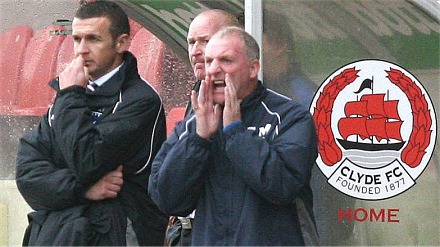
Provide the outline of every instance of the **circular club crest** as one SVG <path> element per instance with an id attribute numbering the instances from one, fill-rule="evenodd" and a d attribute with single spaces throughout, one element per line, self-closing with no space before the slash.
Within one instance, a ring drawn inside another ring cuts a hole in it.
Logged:
<path id="1" fill-rule="evenodd" d="M 416 180 L 426 167 L 433 153 L 436 137 L 436 119 L 433 105 L 426 91 L 416 78 L 400 66 L 385 61 L 375 60 L 364 60 L 349 64 L 337 70 L 325 80 L 314 97 L 310 110 L 314 118 L 317 130 L 319 154 L 317 164 L 331 185 L 343 193 L 359 199 L 372 200 L 380 200 L 395 196 L 409 189 L 414 185 Z"/>

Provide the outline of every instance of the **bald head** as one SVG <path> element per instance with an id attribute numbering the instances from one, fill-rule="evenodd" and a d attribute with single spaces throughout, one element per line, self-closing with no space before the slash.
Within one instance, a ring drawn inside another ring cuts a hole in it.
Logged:
<path id="1" fill-rule="evenodd" d="M 200 13 L 193 21 L 200 18 L 208 18 L 217 19 L 217 23 L 220 27 L 231 26 L 240 26 L 240 24 L 236 16 L 226 11 L 218 9 L 211 9 Z"/>
<path id="2" fill-rule="evenodd" d="M 201 13 L 192 21 L 189 27 L 187 39 L 188 45 L 188 50 L 190 62 L 197 80 L 205 78 L 205 70 L 204 57 L 205 47 L 211 36 L 224 27 L 231 26 L 240 26 L 240 24 L 236 17 L 232 14 L 228 12 L 222 10 L 216 9 L 211 9 L 213 10 L 208 10 Z"/>

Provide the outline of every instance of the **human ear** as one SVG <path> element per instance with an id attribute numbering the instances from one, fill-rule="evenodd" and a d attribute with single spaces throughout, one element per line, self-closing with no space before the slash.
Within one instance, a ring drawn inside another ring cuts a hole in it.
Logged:
<path id="1" fill-rule="evenodd" d="M 129 42 L 129 35 L 127 34 L 121 34 L 116 40 L 116 47 L 118 52 L 121 53 L 126 52 L 124 51 L 128 50 Z"/>
<path id="2" fill-rule="evenodd" d="M 252 60 L 250 63 L 249 70 L 250 68 L 250 77 L 252 78 L 256 78 L 258 77 L 258 73 L 260 69 L 260 64 L 259 60 L 255 59 L 256 60 Z"/>

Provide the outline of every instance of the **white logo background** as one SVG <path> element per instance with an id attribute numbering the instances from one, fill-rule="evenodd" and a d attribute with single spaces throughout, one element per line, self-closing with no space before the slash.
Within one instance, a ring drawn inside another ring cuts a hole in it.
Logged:
<path id="1" fill-rule="evenodd" d="M 337 70 L 324 81 L 315 96 L 310 109 L 312 116 L 315 112 L 316 105 L 327 85 L 334 82 L 334 78 L 350 67 L 357 70 L 357 78 L 351 83 L 342 88 L 338 88 L 339 92 L 334 100 L 331 115 L 331 128 L 334 138 L 342 139 L 338 129 L 338 121 L 345 116 L 344 107 L 348 101 L 357 101 L 362 95 L 375 93 L 386 94 L 385 100 L 398 100 L 398 114 L 403 122 L 400 131 L 402 138 L 406 143 L 399 151 L 370 151 L 345 149 L 336 141 L 337 146 L 342 152 L 342 159 L 332 165 L 323 163 L 321 148 L 317 163 L 320 169 L 329 180 L 330 184 L 342 192 L 353 197 L 368 200 L 379 200 L 392 197 L 405 191 L 414 185 L 416 180 L 425 169 L 431 157 L 435 145 L 436 135 L 436 121 L 434 109 L 427 93 L 417 79 L 404 69 L 397 65 L 388 62 L 377 60 L 364 60 L 349 64 Z M 425 149 L 426 153 L 418 166 L 412 168 L 403 162 L 401 158 L 401 153 L 408 143 L 414 126 L 412 106 L 407 94 L 387 77 L 391 69 L 400 71 L 419 88 L 427 103 L 432 123 L 430 128 L 431 132 L 429 146 Z M 353 93 L 359 90 L 360 86 L 365 79 L 373 80 L 372 89 L 364 89 L 358 94 Z M 388 140 L 375 141 L 379 143 L 384 143 Z M 354 136 L 347 138 L 353 140 Z M 367 139 L 362 141 L 371 141 Z"/>

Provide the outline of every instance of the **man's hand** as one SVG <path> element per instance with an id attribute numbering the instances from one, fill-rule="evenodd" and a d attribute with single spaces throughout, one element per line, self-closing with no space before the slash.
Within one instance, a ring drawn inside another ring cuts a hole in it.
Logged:
<path id="1" fill-rule="evenodd" d="M 115 170 L 108 173 L 86 191 L 85 196 L 88 199 L 94 201 L 98 201 L 117 197 L 123 183 L 123 175 L 122 170 L 123 168 L 122 165 Z"/>
<path id="2" fill-rule="evenodd" d="M 192 90 L 191 97 L 191 102 L 195 112 L 196 116 L 196 131 L 199 136 L 203 138 L 208 139 L 218 130 L 222 111 L 219 105 L 217 103 L 214 107 L 213 98 L 213 84 L 207 76 L 204 81 L 201 82 L 201 84 L 198 96 L 196 92 Z"/>
<path id="3" fill-rule="evenodd" d="M 60 89 L 62 89 L 75 85 L 83 86 L 84 88 L 88 84 L 88 80 L 89 76 L 88 77 L 87 71 L 84 66 L 84 59 L 80 56 L 79 56 L 74 59 L 73 59 L 71 63 L 67 65 L 65 69 L 60 73 L 59 78 Z"/>
<path id="4" fill-rule="evenodd" d="M 225 92 L 225 105 L 223 111 L 223 126 L 225 127 L 232 123 L 236 121 L 240 121 L 242 116 L 241 115 L 241 108 L 240 108 L 242 99 L 241 101 L 237 98 L 237 94 L 235 86 L 230 80 L 229 74 L 225 74 L 225 85 L 226 83 Z"/>

